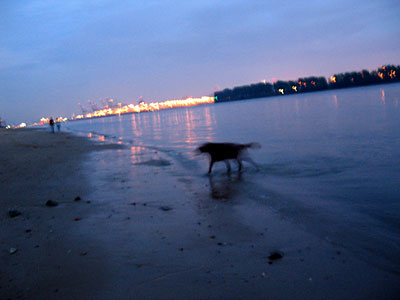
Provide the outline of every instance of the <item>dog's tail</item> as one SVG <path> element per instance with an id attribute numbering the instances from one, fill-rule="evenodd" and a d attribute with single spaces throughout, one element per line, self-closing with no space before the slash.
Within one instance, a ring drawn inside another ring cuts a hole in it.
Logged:
<path id="1" fill-rule="evenodd" d="M 261 145 L 260 144 L 256 142 L 253 142 L 251 143 L 243 145 L 247 148 L 256 149 L 260 149 L 261 147 Z"/>

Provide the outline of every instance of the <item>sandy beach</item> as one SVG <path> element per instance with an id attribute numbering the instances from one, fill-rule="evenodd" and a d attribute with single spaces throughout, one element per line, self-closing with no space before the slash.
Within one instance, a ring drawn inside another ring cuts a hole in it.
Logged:
<path id="1" fill-rule="evenodd" d="M 372 265 L 344 247 L 312 234 L 297 224 L 284 219 L 272 209 L 262 204 L 240 197 L 241 180 L 238 175 L 214 178 L 203 177 L 205 184 L 193 182 L 170 171 L 175 166 L 161 153 L 143 148 L 101 143 L 95 140 L 64 133 L 53 134 L 43 130 L 22 129 L 10 131 L 0 130 L 0 209 L 0 299 L 398 299 L 400 276 Z M 240 195 L 230 201 L 231 194 Z"/>
<path id="2" fill-rule="evenodd" d="M 2 212 L 0 219 L 1 229 L 0 291 L 1 299 L 54 299 L 58 296 L 52 293 L 58 290 L 57 278 L 63 278 L 89 287 L 92 269 L 88 271 L 79 259 L 80 251 L 79 240 L 70 241 L 68 234 L 78 215 L 81 219 L 90 210 L 88 201 L 74 201 L 78 197 L 85 198 L 89 191 L 88 180 L 81 171 L 81 164 L 89 152 L 98 150 L 122 148 L 118 145 L 99 145 L 85 138 L 77 137 L 62 133 L 52 134 L 46 131 L 27 129 L 18 130 L 0 130 L 1 144 L 0 171 L 1 201 L 0 205 Z M 56 207 L 45 206 L 49 200 L 59 203 Z M 78 254 L 78 259 L 64 255 L 73 251 Z M 17 211 L 21 214 L 14 217 L 10 216 L 9 211 Z M 71 292 L 76 295 L 72 288 Z"/>

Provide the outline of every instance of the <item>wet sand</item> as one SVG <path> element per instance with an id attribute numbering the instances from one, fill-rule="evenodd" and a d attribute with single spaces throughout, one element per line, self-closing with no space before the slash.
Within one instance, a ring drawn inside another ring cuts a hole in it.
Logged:
<path id="1" fill-rule="evenodd" d="M 0 206 L 1 211 L 0 218 L 0 299 L 56 299 L 61 281 L 64 287 L 82 286 L 88 289 L 94 288 L 91 278 L 96 270 L 94 266 L 85 265 L 85 261 L 80 260 L 82 252 L 80 246 L 83 242 L 78 239 L 71 240 L 69 233 L 76 224 L 75 218 L 82 218 L 90 212 L 90 204 L 83 200 L 90 191 L 88 180 L 81 168 L 88 154 L 93 151 L 121 148 L 121 145 L 107 145 L 96 143 L 85 138 L 73 136 L 65 133 L 53 134 L 47 131 L 28 129 L 0 130 L 0 193 L 1 197 Z M 71 288 L 68 297 L 78 299 L 77 295 L 86 294 L 82 291 Z M 49 207 L 45 205 L 49 199 L 58 203 L 57 207 Z M 22 213 L 18 216 L 10 217 L 9 210 L 15 210 Z M 80 197 L 82 201 L 75 201 L 75 197 Z"/>
<path id="2" fill-rule="evenodd" d="M 248 188 L 250 179 L 243 175 L 205 177 L 199 182 L 194 182 L 184 176 L 169 157 L 156 151 L 133 147 L 124 150 L 118 145 L 104 145 L 82 137 L 31 130 L 0 131 L 1 158 L 0 183 L 1 198 L 0 233 L 0 299 L 398 299 L 399 275 L 379 269 L 359 259 L 345 248 L 313 235 L 297 224 L 285 219 L 264 203 L 249 200 L 241 196 L 241 189 Z M 19 210 L 21 215 L 10 218 L 8 210 Z M 57 201 L 59 206 L 49 207 L 44 204 L 49 200 Z M 273 261 L 268 257 L 275 252 L 284 256 Z M 74 201 L 78 195 L 82 200 Z"/>

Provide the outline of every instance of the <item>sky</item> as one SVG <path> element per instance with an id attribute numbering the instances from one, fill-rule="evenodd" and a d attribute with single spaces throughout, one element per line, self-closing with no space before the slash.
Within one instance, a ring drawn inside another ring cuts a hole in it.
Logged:
<path id="1" fill-rule="evenodd" d="M 245 0 L 173 0 L 120 1 L 102 0 L 70 0 L 66 1 L 44 0 L 0 0 L 0 117 L 12 124 L 36 122 L 42 117 L 69 117 L 74 113 L 80 113 L 78 102 L 87 105 L 89 99 L 100 104 L 102 99 L 113 98 L 124 103 L 138 103 L 140 96 L 147 102 L 210 95 L 216 90 L 276 79 L 291 80 L 307 76 L 325 76 L 350 71 L 373 70 L 384 64 L 400 65 L 400 0 L 309 0 L 305 1 Z"/>

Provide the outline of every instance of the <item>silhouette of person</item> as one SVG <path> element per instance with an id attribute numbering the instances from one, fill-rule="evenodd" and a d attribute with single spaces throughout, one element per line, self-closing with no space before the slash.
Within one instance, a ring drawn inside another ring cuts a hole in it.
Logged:
<path id="1" fill-rule="evenodd" d="M 59 131 L 60 133 L 61 123 L 61 122 L 57 120 L 56 123 L 58 133 Z"/>
<path id="2" fill-rule="evenodd" d="M 51 119 L 50 117 L 49 124 L 51 128 L 51 132 L 54 133 L 54 127 L 55 123 L 52 117 Z"/>

